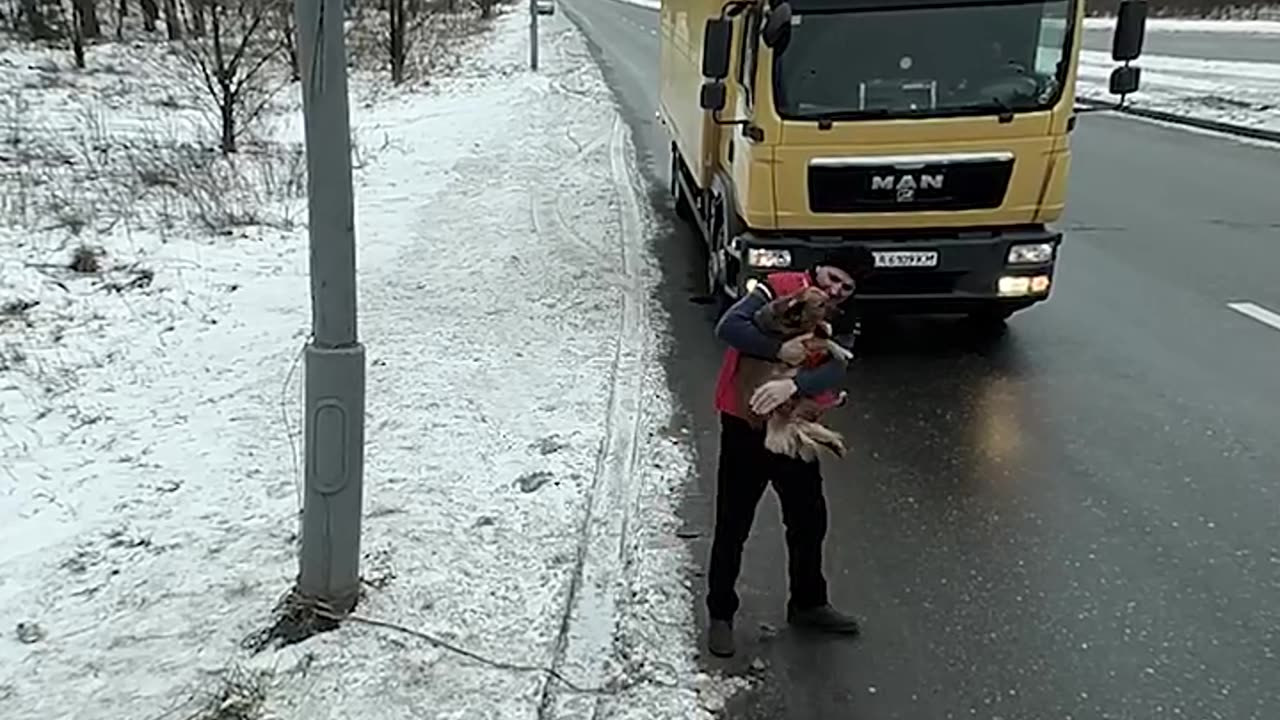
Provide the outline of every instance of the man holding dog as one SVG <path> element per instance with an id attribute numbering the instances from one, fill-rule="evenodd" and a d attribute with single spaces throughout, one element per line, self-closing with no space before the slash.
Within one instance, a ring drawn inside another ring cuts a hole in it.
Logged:
<path id="1" fill-rule="evenodd" d="M 802 337 L 784 342 L 761 331 L 753 322 L 755 313 L 770 300 L 814 285 L 825 291 L 838 306 L 855 294 L 858 280 L 869 274 L 875 265 L 869 251 L 858 247 L 844 252 L 807 271 L 780 272 L 770 275 L 731 307 L 716 326 L 717 336 L 728 344 L 716 384 L 715 401 L 721 424 L 714 539 L 711 553 L 706 601 L 710 616 L 709 649 L 716 656 L 727 657 L 735 653 L 733 620 L 740 603 L 735 587 L 740 572 L 742 551 L 753 524 L 756 508 L 767 486 L 772 484 L 781 504 L 788 554 L 789 585 L 788 622 L 795 626 L 831 633 L 858 634 L 858 622 L 829 605 L 821 558 L 828 520 L 820 464 L 772 453 L 764 447 L 764 430 L 753 427 L 746 419 L 751 411 L 763 416 L 797 394 L 810 397 L 830 396 L 843 380 L 845 366 L 833 359 L 818 367 L 801 369 L 792 380 L 775 380 L 762 386 L 753 396 L 750 409 L 737 407 L 733 382 L 740 353 L 800 366 L 807 356 Z"/>

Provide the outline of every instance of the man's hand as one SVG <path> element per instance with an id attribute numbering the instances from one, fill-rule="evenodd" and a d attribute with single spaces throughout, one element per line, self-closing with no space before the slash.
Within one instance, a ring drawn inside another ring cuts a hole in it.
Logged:
<path id="1" fill-rule="evenodd" d="M 780 379 L 764 383 L 754 392 L 750 400 L 751 410 L 756 414 L 761 416 L 766 415 L 793 397 L 798 389 L 796 383 L 790 379 Z"/>
<path id="2" fill-rule="evenodd" d="M 778 353 L 778 359 L 788 365 L 797 366 L 804 362 L 808 355 L 808 351 L 805 346 L 805 342 L 813 337 L 811 333 L 798 336 L 786 341 L 782 344 Z"/>

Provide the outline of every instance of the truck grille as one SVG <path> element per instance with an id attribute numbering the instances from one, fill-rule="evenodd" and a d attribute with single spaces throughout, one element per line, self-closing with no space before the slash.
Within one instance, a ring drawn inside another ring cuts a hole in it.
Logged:
<path id="1" fill-rule="evenodd" d="M 951 155 L 816 159 L 809 164 L 807 178 L 810 210 L 816 213 L 869 213 L 991 209 L 999 207 L 1003 202 L 1013 169 L 1013 153 L 976 153 Z"/>

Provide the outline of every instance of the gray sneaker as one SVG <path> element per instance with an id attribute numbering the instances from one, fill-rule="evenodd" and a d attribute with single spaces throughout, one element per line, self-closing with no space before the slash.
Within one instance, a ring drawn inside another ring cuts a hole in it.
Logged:
<path id="1" fill-rule="evenodd" d="M 802 610 L 789 610 L 787 617 L 789 623 L 795 626 L 815 631 L 835 634 L 856 635 L 860 633 L 860 626 L 857 620 L 836 610 L 829 605 L 824 605 L 814 608 L 809 608 Z"/>
<path id="2" fill-rule="evenodd" d="M 711 653 L 716 656 L 725 658 L 733 656 L 736 652 L 733 626 L 730 621 L 720 620 L 711 620 L 708 635 L 708 646 Z"/>

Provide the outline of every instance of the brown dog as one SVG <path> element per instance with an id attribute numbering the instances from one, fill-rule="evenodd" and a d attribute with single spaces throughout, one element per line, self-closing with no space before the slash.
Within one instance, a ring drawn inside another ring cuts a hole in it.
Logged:
<path id="1" fill-rule="evenodd" d="M 766 431 L 765 446 L 772 452 L 809 461 L 815 460 L 820 449 L 826 449 L 838 457 L 845 453 L 843 436 L 819 423 L 818 419 L 828 406 L 815 398 L 801 397 L 793 398 L 762 417 L 750 410 L 751 398 L 762 385 L 773 380 L 794 378 L 799 369 L 777 360 L 768 360 L 740 355 L 734 388 L 739 406 L 754 427 L 764 426 Z M 826 320 L 831 310 L 829 297 L 821 289 L 810 287 L 769 302 L 756 313 L 754 322 L 762 330 L 785 340 L 805 336 L 804 344 L 810 355 L 804 365 L 818 365 L 833 357 L 846 365 L 852 354 L 830 338 L 830 327 Z"/>

